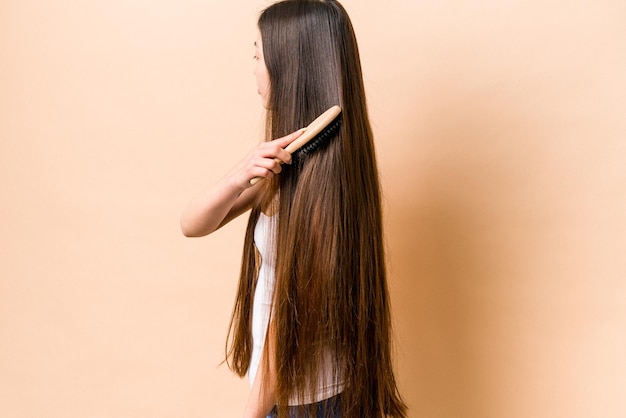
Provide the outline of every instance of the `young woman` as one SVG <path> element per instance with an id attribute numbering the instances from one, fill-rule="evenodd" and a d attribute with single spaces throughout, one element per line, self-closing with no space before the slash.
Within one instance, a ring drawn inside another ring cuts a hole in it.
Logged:
<path id="1" fill-rule="evenodd" d="M 262 12 L 258 23 L 259 35 L 255 43 L 256 75 L 259 94 L 267 111 L 266 141 L 259 145 L 216 185 L 193 200 L 183 214 L 181 225 L 185 236 L 206 236 L 243 213 L 251 209 L 245 240 L 240 282 L 229 333 L 227 357 L 231 368 L 241 376 L 248 374 L 252 387 L 244 417 L 406 417 L 406 408 L 397 390 L 391 361 L 391 326 L 384 256 L 379 181 L 356 40 L 348 14 L 336 0 L 289 0 L 275 3 Z M 339 132 L 312 153 L 298 159 L 283 149 L 303 132 L 299 129 L 335 104 L 343 109 Z M 252 186 L 250 180 L 256 177 L 266 178 Z"/>

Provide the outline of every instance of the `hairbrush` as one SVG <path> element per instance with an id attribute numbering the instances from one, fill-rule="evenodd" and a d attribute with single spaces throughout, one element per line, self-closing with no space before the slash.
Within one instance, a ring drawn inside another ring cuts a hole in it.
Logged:
<path id="1" fill-rule="evenodd" d="M 341 108 L 336 105 L 327 110 L 319 116 L 305 128 L 305 132 L 284 148 L 288 152 L 292 154 L 296 153 L 297 156 L 311 153 L 319 148 L 325 142 L 334 136 L 339 129 L 341 122 Z M 265 177 L 255 177 L 249 181 L 253 185 Z M 278 163 L 282 164 L 282 160 L 276 159 Z"/>

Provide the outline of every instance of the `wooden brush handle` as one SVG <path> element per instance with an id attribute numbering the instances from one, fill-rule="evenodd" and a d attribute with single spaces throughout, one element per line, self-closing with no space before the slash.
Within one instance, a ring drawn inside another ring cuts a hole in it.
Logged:
<path id="1" fill-rule="evenodd" d="M 342 110 L 339 106 L 335 105 L 327 110 L 319 116 L 305 128 L 305 132 L 284 148 L 288 152 L 291 154 L 296 151 L 316 136 L 334 120 Z M 250 180 L 250 184 L 253 185 L 257 183 L 265 177 L 256 177 Z M 280 164 L 284 162 L 277 158 L 274 160 Z"/>
<path id="2" fill-rule="evenodd" d="M 305 128 L 305 132 L 284 148 L 290 153 L 293 153 L 307 143 L 317 135 L 333 121 L 339 114 L 342 109 L 336 105 L 327 110 L 319 116 Z"/>

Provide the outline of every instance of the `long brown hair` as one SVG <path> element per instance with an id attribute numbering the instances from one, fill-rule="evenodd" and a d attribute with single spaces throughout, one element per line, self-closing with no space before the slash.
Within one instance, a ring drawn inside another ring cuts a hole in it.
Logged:
<path id="1" fill-rule="evenodd" d="M 267 139 L 279 138 L 304 126 L 332 105 L 339 104 L 343 111 L 340 132 L 315 152 L 285 167 L 278 177 L 267 183 L 265 205 L 270 197 L 276 197 L 279 203 L 276 230 L 276 280 L 271 323 L 276 370 L 278 416 L 286 416 L 286 406 L 291 398 L 304 402 L 305 395 L 318 385 L 317 379 L 323 373 L 324 357 L 329 351 L 334 359 L 333 376 L 342 381 L 341 405 L 343 417 L 406 417 L 406 407 L 398 392 L 393 371 L 391 353 L 391 325 L 383 240 L 380 188 L 371 128 L 369 122 L 357 44 L 352 25 L 345 10 L 336 0 L 288 0 L 270 5 L 259 17 L 264 56 L 271 84 L 267 116 Z M 259 202 L 252 210 L 247 229 L 239 288 L 230 328 L 228 356 L 230 368 L 242 376 L 247 373 L 251 356 L 251 309 L 256 278 L 256 264 L 252 233 L 264 202 Z"/>

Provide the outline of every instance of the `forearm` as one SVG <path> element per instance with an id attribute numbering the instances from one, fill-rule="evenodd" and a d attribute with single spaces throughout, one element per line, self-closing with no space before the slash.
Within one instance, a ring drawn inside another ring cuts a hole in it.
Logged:
<path id="1" fill-rule="evenodd" d="M 181 219 L 181 227 L 182 231 L 185 236 L 194 237 L 204 236 L 213 232 L 219 228 L 224 222 L 233 209 L 238 209 L 242 212 L 249 208 L 244 201 L 249 194 L 242 196 L 245 189 L 233 182 L 228 175 L 211 188 L 204 191 L 192 200 L 182 214 Z"/>
<path id="2" fill-rule="evenodd" d="M 276 386 L 277 388 L 277 379 L 275 357 L 275 324 L 272 320 L 268 327 L 268 334 L 266 340 L 266 346 L 262 354 L 255 378 L 245 411 L 244 418 L 266 418 L 276 403 L 277 399 Z"/>
<path id="3" fill-rule="evenodd" d="M 244 414 L 244 418 L 266 418 L 276 403 L 275 381 L 272 377 L 272 371 L 267 371 L 270 375 L 266 377 L 266 372 L 262 358 L 260 367 L 258 369 L 246 406 Z"/>

